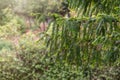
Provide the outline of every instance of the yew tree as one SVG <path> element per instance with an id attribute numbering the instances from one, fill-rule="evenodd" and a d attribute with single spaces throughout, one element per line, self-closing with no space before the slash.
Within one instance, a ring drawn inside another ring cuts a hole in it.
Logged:
<path id="1" fill-rule="evenodd" d="M 60 14 L 55 14 L 53 15 L 55 20 L 52 23 L 52 33 L 47 35 L 50 37 L 46 39 L 49 53 L 49 56 L 53 57 L 51 58 L 58 62 L 63 63 L 70 65 L 73 65 L 82 66 L 83 68 L 88 67 L 110 66 L 115 65 L 120 65 L 120 0 L 64 0 L 61 9 Z M 61 13 L 63 13 L 66 15 L 61 15 Z M 69 13 L 69 17 L 68 15 Z"/>

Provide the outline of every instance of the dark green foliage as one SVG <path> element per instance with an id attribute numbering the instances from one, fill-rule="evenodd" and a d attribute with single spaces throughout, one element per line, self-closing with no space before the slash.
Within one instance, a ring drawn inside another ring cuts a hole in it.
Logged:
<path id="1" fill-rule="evenodd" d="M 50 55 L 55 57 L 56 62 L 64 62 L 66 65 L 66 63 L 72 66 L 76 65 L 77 67 L 81 66 L 83 70 L 84 71 L 87 67 L 88 69 L 89 74 L 91 69 L 92 68 L 109 66 L 116 66 L 116 62 L 119 62 L 120 54 L 120 44 L 116 45 L 115 43 L 119 41 L 120 39 L 120 27 L 119 22 L 120 24 L 118 17 L 120 16 L 119 13 L 115 13 L 119 11 L 119 5 L 120 1 L 118 0 L 113 1 L 113 0 L 110 1 L 106 0 L 100 1 L 102 0 L 75 0 L 77 1 L 70 0 L 66 0 L 68 4 L 70 9 L 72 9 L 76 10 L 77 15 L 75 17 L 71 16 L 70 18 L 60 17 L 58 16 L 53 23 L 53 27 L 52 32 L 50 35 L 49 33 L 50 39 L 48 43 L 49 52 Z M 118 63 L 117 66 L 119 66 L 120 64 Z"/>

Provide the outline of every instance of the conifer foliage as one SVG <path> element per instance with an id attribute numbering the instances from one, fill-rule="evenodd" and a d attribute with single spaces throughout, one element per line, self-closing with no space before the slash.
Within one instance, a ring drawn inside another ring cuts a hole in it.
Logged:
<path id="1" fill-rule="evenodd" d="M 120 18 L 119 20 L 120 14 L 120 1 L 118 0 L 66 0 L 62 3 L 64 3 L 64 7 L 66 6 L 70 11 L 68 12 L 72 15 L 70 16 L 69 17 L 63 16 L 61 18 L 61 15 L 57 14 L 54 15 L 55 19 L 53 23 L 52 32 L 49 36 L 50 36 L 50 39 L 47 39 L 47 45 L 49 49 L 50 53 L 50 56 L 54 56 L 56 61 L 66 63 L 72 65 L 83 66 L 83 68 L 92 66 L 93 67 L 104 66 L 108 65 L 111 66 L 115 64 L 117 61 L 117 65 L 120 65 L 120 40 Z M 64 8 L 62 12 L 65 12 Z M 67 11 L 66 14 L 68 14 Z M 74 11 L 74 15 L 71 14 L 73 14 Z"/>

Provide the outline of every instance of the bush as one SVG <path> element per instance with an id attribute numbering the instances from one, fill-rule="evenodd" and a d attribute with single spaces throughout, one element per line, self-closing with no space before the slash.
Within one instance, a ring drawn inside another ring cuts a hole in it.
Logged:
<path id="1" fill-rule="evenodd" d="M 77 79 L 75 80 L 83 79 L 82 76 L 81 71 L 77 71 L 76 67 L 71 67 L 67 65 L 56 63 L 52 55 L 50 58 L 50 56 L 45 53 L 47 53 L 45 49 L 44 43 L 43 41 L 38 39 L 33 39 L 37 36 L 31 33 L 33 32 L 29 32 L 28 34 L 24 34 L 24 35 L 20 37 L 19 43 L 12 51 L 8 51 L 8 50 L 3 51 L 2 57 L 1 58 L 7 60 L 1 61 L 0 62 L 1 66 L 0 71 L 1 72 L 0 77 L 1 80 L 15 80 L 13 79 L 22 80 L 37 80 L 56 80 L 70 80 Z M 15 56 L 11 55 L 10 57 L 11 52 Z M 7 55 L 5 56 L 3 58 L 3 55 Z M 7 56 L 8 54 L 9 56 Z"/>
<path id="2" fill-rule="evenodd" d="M 23 18 L 21 18 L 13 13 L 11 9 L 9 8 L 7 8 L 3 10 L 3 13 L 5 17 L 4 16 L 4 20 L 1 21 L 4 22 L 4 23 L 0 25 L 0 37 L 5 37 L 3 38 L 8 37 L 17 36 L 24 32 L 25 32 L 26 26 L 25 28 L 25 24 L 22 19 Z"/>
<path id="3" fill-rule="evenodd" d="M 11 43 L 12 42 L 2 39 L 0 41 L 0 51 L 3 49 L 7 49 L 12 50 L 13 47 Z"/>

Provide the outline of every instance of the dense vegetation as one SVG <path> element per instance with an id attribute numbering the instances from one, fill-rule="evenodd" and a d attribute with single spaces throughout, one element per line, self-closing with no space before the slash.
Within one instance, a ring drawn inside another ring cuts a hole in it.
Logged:
<path id="1" fill-rule="evenodd" d="M 31 0 L 1 0 L 0 3 L 0 80 L 119 80 L 120 78 L 120 18 L 119 20 L 120 14 L 120 0 L 35 0 L 37 1 Z M 47 28 L 42 31 L 41 30 L 42 27 Z"/>

